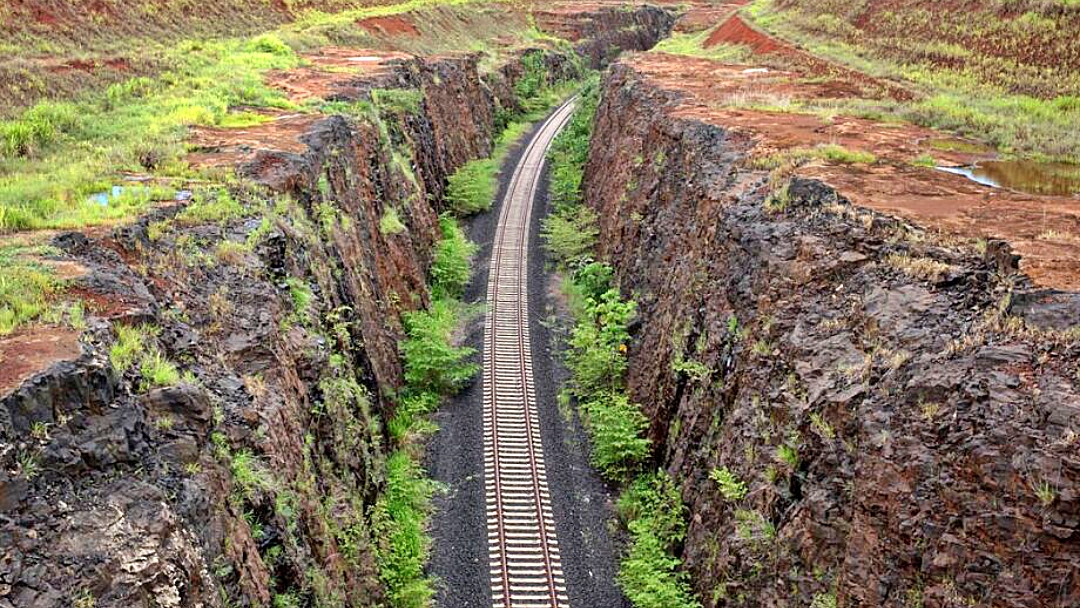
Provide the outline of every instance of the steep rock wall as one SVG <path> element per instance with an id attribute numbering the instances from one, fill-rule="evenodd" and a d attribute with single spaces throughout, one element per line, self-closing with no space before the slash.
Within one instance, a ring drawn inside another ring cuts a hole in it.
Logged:
<path id="1" fill-rule="evenodd" d="M 475 57 L 403 60 L 377 77 L 350 82 L 337 101 L 364 100 L 372 88 L 419 90 L 417 109 L 385 108 L 366 118 L 331 116 L 314 120 L 300 136 L 301 151 L 259 151 L 236 168 L 248 181 L 201 201 L 202 213 L 182 204 L 161 206 L 129 226 L 57 235 L 58 258 L 86 269 L 72 287 L 90 306 L 77 358 L 50 366 L 0 397 L 0 607 L 105 606 L 267 606 L 283 596 L 302 605 L 380 606 L 385 599 L 373 548 L 379 541 L 371 508 L 383 490 L 389 438 L 384 427 L 403 381 L 398 345 L 403 337 L 402 314 L 428 303 L 427 280 L 447 176 L 468 160 L 491 152 L 497 110 L 517 107 L 513 84 L 525 71 L 516 59 L 493 74 L 481 76 Z M 152 388 L 135 365 L 117 370 L 110 359 L 121 326 L 142 326 L 143 351 L 173 361 L 186 376 L 166 388 Z M 580 62 L 561 52 L 543 51 L 549 72 L 571 78 Z M 383 220 L 391 211 L 405 227 L 384 229 Z"/>
<path id="2" fill-rule="evenodd" d="M 644 80 L 627 65 L 616 64 L 603 85 L 585 180 L 585 200 L 599 212 L 601 255 L 614 265 L 619 286 L 641 306 L 629 359 L 629 391 L 648 414 L 657 463 L 679 480 L 692 518 L 682 557 L 706 606 L 912 606 L 1072 606 L 1080 602 L 1080 463 L 1077 434 L 1080 429 L 1080 348 L 1072 331 L 1077 295 L 1029 290 L 1006 243 L 990 241 L 981 255 L 975 248 L 851 205 L 818 182 L 795 179 L 781 208 L 765 206 L 768 175 L 743 162 L 753 145 L 751 136 L 678 116 L 679 98 Z M 746 485 L 746 496 L 725 498 L 711 474 L 724 466 Z M 929 279 L 913 278 L 912 260 L 934 260 L 943 271 Z"/>

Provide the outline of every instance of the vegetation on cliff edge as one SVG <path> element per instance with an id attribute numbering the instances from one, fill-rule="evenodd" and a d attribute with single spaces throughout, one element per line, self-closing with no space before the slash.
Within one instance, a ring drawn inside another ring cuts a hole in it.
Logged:
<path id="1" fill-rule="evenodd" d="M 608 265 L 590 260 L 595 246 L 595 216 L 587 215 L 580 190 L 598 92 L 594 87 L 583 92 L 581 105 L 564 131 L 558 136 L 549 154 L 552 180 L 549 194 L 556 207 L 544 223 L 544 237 L 555 260 L 571 278 L 563 283 L 576 319 L 565 358 L 572 378 L 559 397 L 561 401 L 575 400 L 592 444 L 592 462 L 607 479 L 626 484 L 619 502 L 620 516 L 630 533 L 632 543 L 621 560 L 617 581 L 635 608 L 700 608 L 676 552 L 686 530 L 686 513 L 675 482 L 665 472 L 647 472 L 652 447 L 645 435 L 649 423 L 639 406 L 630 400 L 624 383 L 630 339 L 629 325 L 635 314 L 636 303 L 623 299 L 617 287 L 612 285 L 613 269 Z M 573 225 L 581 225 L 587 232 L 585 239 L 573 232 Z"/>

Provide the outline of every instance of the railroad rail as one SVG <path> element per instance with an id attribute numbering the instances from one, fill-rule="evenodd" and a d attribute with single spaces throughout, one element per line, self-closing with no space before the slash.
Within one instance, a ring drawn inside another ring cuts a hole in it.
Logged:
<path id="1" fill-rule="evenodd" d="M 550 143 L 571 117 L 576 101 L 572 98 L 552 114 L 531 140 L 516 167 L 502 204 L 493 247 L 489 278 L 483 362 L 485 496 L 493 606 L 497 608 L 569 608 L 546 475 L 533 375 L 529 330 L 528 293 L 528 242 L 533 203 Z"/>

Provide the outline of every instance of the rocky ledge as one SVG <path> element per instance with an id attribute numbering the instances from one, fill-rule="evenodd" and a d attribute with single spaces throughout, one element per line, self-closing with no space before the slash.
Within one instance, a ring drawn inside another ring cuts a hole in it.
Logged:
<path id="1" fill-rule="evenodd" d="M 616 64 L 604 83 L 585 179 L 585 198 L 601 217 L 601 252 L 615 267 L 620 288 L 641 305 L 628 376 L 631 395 L 649 415 L 656 462 L 679 479 L 693 519 L 681 555 L 706 606 L 971 606 L 1062 607 L 1080 605 L 1080 343 L 1077 330 L 1080 294 L 1038 287 L 1023 273 L 1008 243 L 992 239 L 976 242 L 850 202 L 845 193 L 811 177 L 796 175 L 782 192 L 749 159 L 768 134 L 748 127 L 752 113 L 730 111 L 742 128 L 708 114 L 692 90 L 700 81 L 684 79 L 685 87 L 667 86 L 638 67 L 663 59 L 634 57 Z"/>
<path id="2" fill-rule="evenodd" d="M 386 425 L 403 378 L 397 343 L 403 338 L 402 315 L 428 303 L 427 277 L 448 175 L 468 160 L 490 153 L 499 109 L 515 108 L 514 83 L 525 73 L 520 56 L 482 76 L 475 56 L 420 58 L 360 49 L 330 49 L 310 58 L 304 73 L 275 75 L 275 83 L 293 94 L 315 84 L 326 101 L 371 101 L 372 89 L 406 91 L 417 103 L 375 108 L 367 119 L 338 115 L 276 116 L 269 123 L 227 133 L 210 129 L 194 133 L 191 162 L 247 177 L 242 183 L 192 203 L 165 204 L 127 226 L 61 234 L 54 239 L 56 263 L 73 264 L 72 290 L 88 304 L 85 331 L 31 328 L 4 339 L 0 351 L 25 363 L 0 375 L 0 607 L 105 606 L 268 606 L 275 596 L 296 592 L 316 605 L 382 606 L 385 592 L 375 564 L 372 506 L 385 487 Z M 655 19 L 655 8 L 626 13 L 639 26 L 623 42 L 640 49 L 665 35 L 673 18 Z M 566 51 L 536 49 L 549 73 L 569 78 L 582 63 Z M 323 69 L 342 57 L 378 55 L 369 71 Z M 623 34 L 600 28 L 596 32 L 618 41 Z M 141 356 L 141 373 L 129 362 Z"/>

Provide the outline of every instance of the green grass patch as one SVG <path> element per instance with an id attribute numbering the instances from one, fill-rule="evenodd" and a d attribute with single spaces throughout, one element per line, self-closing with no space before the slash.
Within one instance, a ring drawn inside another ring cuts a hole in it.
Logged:
<path id="1" fill-rule="evenodd" d="M 719 44 L 709 47 L 704 46 L 706 41 L 716 28 L 714 27 L 699 32 L 687 33 L 676 32 L 653 47 L 652 51 L 704 58 L 734 64 L 746 64 L 752 62 L 753 52 L 750 48 L 742 45 L 726 44 Z"/>
<path id="2" fill-rule="evenodd" d="M 116 338 L 109 350 L 109 357 L 112 368 L 118 375 L 124 375 L 137 365 L 139 382 L 138 387 L 141 393 L 155 388 L 173 386 L 181 383 L 182 377 L 176 365 L 163 354 L 156 344 L 156 338 L 161 331 L 159 327 L 147 324 L 137 326 L 114 325 Z"/>
<path id="3" fill-rule="evenodd" d="M 105 94 L 92 95 L 68 104 L 41 103 L 14 120 L 0 122 L 0 176 L 0 230 L 77 227 L 125 218 L 143 209 L 150 197 L 112 201 L 105 205 L 89 199 L 92 193 L 109 190 L 121 172 L 152 173 L 183 177 L 191 174 L 180 160 L 184 151 L 181 143 L 190 125 L 247 126 L 262 119 L 252 112 L 230 113 L 229 108 L 240 106 L 294 109 L 281 92 L 264 84 L 263 75 L 267 70 L 294 68 L 300 61 L 293 51 L 268 34 L 254 41 L 186 42 L 175 49 L 178 68 L 155 79 L 139 78 L 109 87 Z"/>
<path id="4" fill-rule="evenodd" d="M 1075 41 L 1056 28 L 1041 28 L 1046 18 L 1005 18 L 982 11 L 978 20 L 965 13 L 960 22 L 951 22 L 950 14 L 912 9 L 882 13 L 889 23 L 878 23 L 878 31 L 935 30 L 931 43 L 900 42 L 894 37 L 877 38 L 848 30 L 848 22 L 829 24 L 813 11 L 825 10 L 807 3 L 781 7 L 777 0 L 756 0 L 745 10 L 748 17 L 771 34 L 795 42 L 817 56 L 884 80 L 898 82 L 918 94 L 912 102 L 881 99 L 793 100 L 793 109 L 830 115 L 839 113 L 879 120 L 898 120 L 949 131 L 984 142 L 1007 156 L 1080 163 L 1080 131 L 1074 128 L 1080 119 L 1080 77 L 1062 73 L 1059 68 L 1025 64 L 1023 54 L 971 53 L 965 45 L 947 41 L 951 36 L 970 37 L 998 42 L 1011 39 L 1013 44 L 1051 44 L 1064 48 Z M 1040 43 L 1032 43 L 1032 36 L 1040 37 Z"/>
<path id="5" fill-rule="evenodd" d="M 372 102 L 380 111 L 399 114 L 415 114 L 419 113 L 423 98 L 422 91 L 415 89 L 376 89 L 371 92 Z"/>
<path id="6" fill-rule="evenodd" d="M 25 247 L 0 247 L 0 336 L 9 335 L 23 325 L 45 318 L 55 311 L 54 296 L 63 289 L 63 284 L 47 266 L 26 257 L 41 252 L 41 248 Z"/>
<path id="7" fill-rule="evenodd" d="M 157 350 L 153 350 L 144 357 L 141 364 L 141 378 L 140 387 L 143 392 L 154 388 L 178 385 L 180 381 L 180 374 L 176 366 Z"/>

